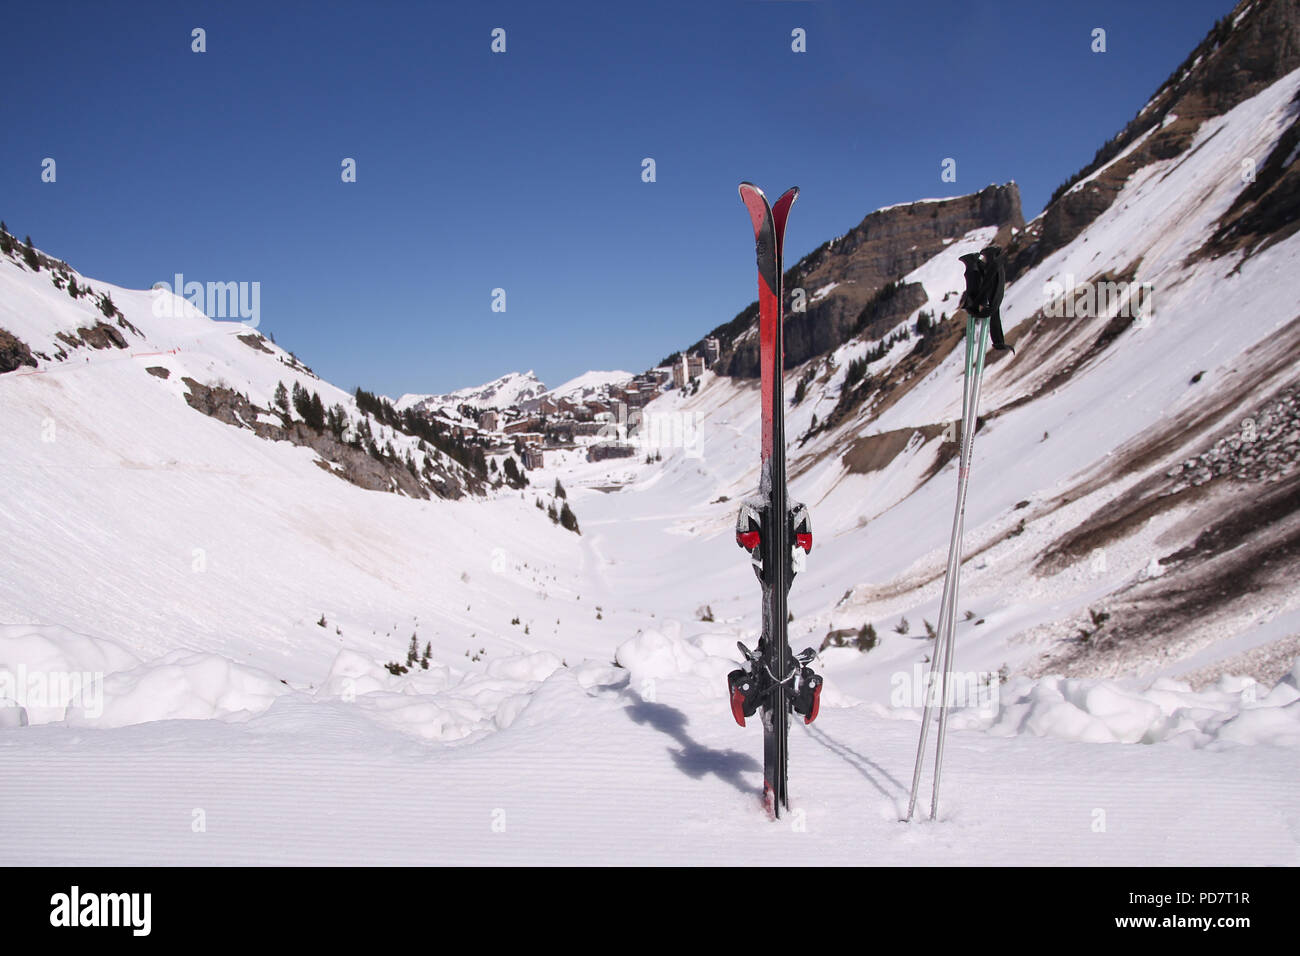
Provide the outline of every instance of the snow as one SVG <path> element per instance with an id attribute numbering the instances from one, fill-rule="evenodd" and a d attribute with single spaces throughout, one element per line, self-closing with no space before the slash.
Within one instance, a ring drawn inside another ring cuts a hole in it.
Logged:
<path id="1" fill-rule="evenodd" d="M 175 651 L 155 661 L 130 670 L 110 673 L 103 678 L 104 711 L 97 715 L 81 710 L 70 710 L 66 723 L 73 726 L 118 727 L 168 719 L 246 719 L 267 709 L 285 688 L 272 674 L 242 665 L 216 654 Z"/>
<path id="2" fill-rule="evenodd" d="M 1093 172 L 1074 183 L 1066 193 L 1078 192 L 1109 169 L 1122 161 L 1135 151 L 1156 131 L 1171 122 L 1175 117 L 1171 114 L 1166 116 L 1159 127 L 1152 127 L 1141 134 L 1110 160 L 1098 167 Z"/>
<path id="3" fill-rule="evenodd" d="M 924 204 L 948 202 L 956 197 L 948 197 L 924 198 L 925 199 L 910 200 L 880 207 L 873 212 L 880 212 L 903 207 Z M 987 185 L 995 188 L 999 183 L 994 182 Z M 1016 180 L 1009 180 L 1009 184 L 1014 185 Z"/>
<path id="4" fill-rule="evenodd" d="M 420 728 L 456 718 L 415 697 L 363 695 L 355 705 L 284 694 L 266 712 L 247 721 L 159 721 L 121 730 L 71 734 L 51 724 L 0 733 L 8 806 L 22 808 L 23 825 L 9 827 L 0 858 L 58 863 L 358 864 L 391 863 L 715 863 L 722 852 L 733 865 L 816 858 L 821 864 L 949 864 L 1295 864 L 1296 751 L 1225 740 L 1215 750 L 1156 744 L 1135 755 L 1131 745 L 1086 743 L 1062 737 L 955 731 L 948 746 L 943 806 L 938 824 L 900 825 L 917 726 L 910 720 L 883 720 L 869 707 L 826 708 L 816 725 L 791 727 L 793 810 L 782 826 L 767 823 L 753 790 L 760 764 L 755 728 L 735 727 L 719 694 L 702 702 L 696 681 L 659 676 L 644 696 L 631 686 L 560 667 L 527 697 L 506 699 L 504 727 L 471 743 L 447 744 L 411 733 L 406 719 L 418 711 Z M 1248 709 L 1251 739 L 1269 736 L 1280 708 Z M 1082 711 L 1076 736 L 1087 736 L 1093 719 Z M 192 830 L 196 809 L 204 815 L 204 830 Z M 1100 809 L 1107 825 L 1093 828 Z"/>
<path id="5" fill-rule="evenodd" d="M 546 391 L 545 386 L 530 369 L 523 373 L 511 372 L 491 382 L 478 386 L 468 387 L 439 395 L 405 394 L 394 403 L 398 411 L 404 411 L 410 407 L 418 407 L 430 410 L 448 409 L 453 411 L 463 404 L 483 409 L 504 409 L 538 397 Z"/>
<path id="6" fill-rule="evenodd" d="M 989 718 L 971 711 L 954 718 L 952 726 L 983 730 L 1002 737 L 1025 733 L 1095 743 L 1152 744 L 1167 741 L 1183 747 L 1221 749 L 1231 744 L 1300 747 L 1300 692 L 1297 687 L 1300 665 L 1298 658 L 1290 675 L 1267 692 L 1249 678 L 1222 677 L 1214 688 L 1197 693 L 1185 683 L 1163 677 L 1138 690 L 1103 680 L 1048 678 L 1032 681 L 1017 677 L 1001 690 L 997 714 Z"/>
<path id="7" fill-rule="evenodd" d="M 934 197 L 905 201 L 880 207 L 873 212 L 881 212 L 893 209 L 924 204 L 938 203 L 950 201 L 953 197 Z M 989 185 L 997 185 L 995 182 Z"/>
<path id="8" fill-rule="evenodd" d="M 1272 686 L 1228 673 L 1194 690 L 1186 673 L 1296 634 L 1300 609 L 1281 600 L 1199 639 L 1184 654 L 1114 678 L 1016 675 L 1076 631 L 1081 614 L 1126 582 L 1163 573 L 1160 543 L 1197 517 L 1180 509 L 1160 516 L 1107 549 L 1105 568 L 1073 567 L 1044 579 L 1028 570 L 1044 546 L 1129 487 L 1123 475 L 1008 534 L 1022 516 L 1098 471 L 1124 442 L 1189 404 L 1188 369 L 1207 369 L 1206 387 L 1234 373 L 1247 349 L 1294 316 L 1298 236 L 1244 262 L 1186 262 L 1240 187 L 1238 157 L 1263 154 L 1284 127 L 1300 75 L 1295 73 L 1200 130 L 1193 150 L 1139 171 L 1097 223 L 1010 288 L 1003 312 L 1010 331 L 1037 311 L 1048 279 L 1140 264 L 1159 294 L 1154 318 L 1056 392 L 992 418 L 978 440 L 966 521 L 969 546 L 956 632 L 958 668 L 987 695 L 953 711 L 939 821 L 902 826 L 920 710 L 914 698 L 930 647 L 922 622 L 936 622 L 956 465 L 927 478 L 934 452 L 919 430 L 960 414 L 960 357 L 951 357 L 881 416 L 791 447 L 792 497 L 812 507 L 816 547 L 791 593 L 791 645 L 818 647 L 829 630 L 875 624 L 875 649 L 827 648 L 821 718 L 791 727 L 791 825 L 771 826 L 760 809 L 761 745 L 758 730 L 731 722 L 724 679 L 759 626 L 758 586 L 731 533 L 735 506 L 757 486 L 759 411 L 755 385 L 707 375 L 697 395 L 665 392 L 650 411 L 699 422 L 697 446 L 665 449 L 664 459 L 587 462 L 579 451 L 550 452 L 526 490 L 452 502 L 364 491 L 321 471 L 309 449 L 265 441 L 189 409 L 182 377 L 225 381 L 265 405 L 279 382 L 298 382 L 353 410 L 350 395 L 237 339 L 248 328 L 192 315 L 153 317 L 149 295 L 99 283 L 139 329 L 128 350 L 76 350 L 68 360 L 0 376 L 0 536 L 0 760 L 6 769 L 4 864 L 680 863 L 783 864 L 1294 864 L 1300 860 L 1300 664 Z M 95 313 L 7 259 L 0 259 L 0 325 L 39 350 L 56 349 L 54 332 L 88 326 Z M 962 252 L 989 241 L 976 231 L 907 277 L 925 286 L 928 312 L 953 312 Z M 869 342 L 839 349 L 787 420 L 792 439 L 835 402 L 845 367 Z M 840 456 L 855 438 L 911 428 L 905 450 L 879 472 L 850 474 Z M 533 504 L 562 479 L 584 534 L 558 529 Z M 1001 408 L 1036 384 L 994 364 L 986 377 L 985 408 Z M 463 392 L 469 401 L 513 401 L 540 384 L 529 374 Z M 413 635 L 431 660 L 394 675 Z M 1230 336 L 1220 320 L 1225 301 L 1234 303 Z M 871 371 L 896 367 L 894 352 Z"/>
<path id="9" fill-rule="evenodd" d="M 65 720 L 71 710 L 97 711 L 103 693 L 96 683 L 97 675 L 134 666 L 138 661 L 135 655 L 114 641 L 77 633 L 60 626 L 0 625 L 0 706 L 22 707 L 28 721 L 34 724 Z"/>
<path id="10" fill-rule="evenodd" d="M 815 303 L 821 300 L 841 283 L 833 281 L 821 286 L 813 292 L 809 300 L 810 303 Z"/>
<path id="11" fill-rule="evenodd" d="M 615 652 L 615 661 L 628 671 L 631 685 L 644 689 L 653 681 L 664 678 L 699 678 L 695 683 L 703 693 L 724 688 L 727 673 L 736 668 L 734 641 L 730 649 L 731 657 L 715 656 L 701 646 L 701 639 L 683 640 L 680 636 L 680 627 L 674 623 L 663 630 L 647 630 L 620 645 Z"/>
<path id="12" fill-rule="evenodd" d="M 546 395 L 554 399 L 565 398 L 580 399 L 601 391 L 611 385 L 621 385 L 627 383 L 634 377 L 632 373 L 617 370 L 609 371 L 597 371 L 593 370 L 582 374 L 548 391 Z"/>

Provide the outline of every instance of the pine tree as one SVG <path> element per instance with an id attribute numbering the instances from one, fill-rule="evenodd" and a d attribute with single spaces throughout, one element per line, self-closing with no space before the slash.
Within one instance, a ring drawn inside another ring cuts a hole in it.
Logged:
<path id="1" fill-rule="evenodd" d="M 320 431 L 324 429 L 326 422 L 326 413 L 321 399 L 318 392 L 313 392 L 308 403 L 308 413 L 303 416 L 308 425 L 315 430 Z"/>
<path id="2" fill-rule="evenodd" d="M 875 647 L 878 643 L 878 635 L 873 625 L 869 623 L 864 625 L 859 631 L 857 637 L 857 646 L 859 651 L 864 652 L 868 651 Z"/>
<path id="3" fill-rule="evenodd" d="M 575 533 L 580 534 L 578 523 L 575 515 L 566 500 L 562 507 L 559 516 L 559 523 L 566 529 Z"/>
<path id="4" fill-rule="evenodd" d="M 39 271 L 40 266 L 38 257 L 33 245 L 30 235 L 25 238 L 25 244 L 23 252 L 24 262 L 34 271 Z"/>
<path id="5" fill-rule="evenodd" d="M 567 499 L 567 494 L 561 483 L 560 479 L 557 476 L 554 492 L 555 497 L 561 499 Z"/>
<path id="6" fill-rule="evenodd" d="M 506 457 L 504 465 L 504 473 L 506 481 L 513 487 L 521 487 L 523 483 L 522 476 L 514 457 Z"/>
<path id="7" fill-rule="evenodd" d="M 288 392 L 283 382 L 284 381 L 280 381 L 275 389 L 273 401 L 275 406 L 284 414 L 289 413 L 289 401 Z"/>
<path id="8" fill-rule="evenodd" d="M 410 665 L 417 663 L 419 656 L 418 644 L 416 634 L 413 633 L 411 638 L 407 656 L 407 664 Z"/>
<path id="9" fill-rule="evenodd" d="M 347 418 L 346 413 L 341 404 L 337 403 L 329 408 L 327 415 L 327 426 L 337 439 L 341 439 L 347 423 Z"/>

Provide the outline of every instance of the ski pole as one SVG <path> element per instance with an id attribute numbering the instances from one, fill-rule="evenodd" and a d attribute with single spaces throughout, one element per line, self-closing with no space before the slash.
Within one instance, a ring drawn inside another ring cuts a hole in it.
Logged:
<path id="1" fill-rule="evenodd" d="M 955 514 L 947 559 L 935 645 L 923 688 L 924 700 L 922 722 L 906 820 L 912 819 L 919 791 L 932 715 L 933 699 L 936 681 L 945 670 L 944 662 L 948 652 L 946 639 L 950 610 L 955 604 L 953 589 L 959 562 L 954 566 L 958 556 L 958 542 L 961 532 L 959 518 Z M 972 321 L 968 318 L 963 381 L 962 424 L 959 439 L 959 476 L 962 469 L 962 452 L 965 436 L 969 430 L 968 421 L 970 404 L 970 391 L 973 349 Z"/>
<path id="2" fill-rule="evenodd" d="M 976 366 L 972 383 L 969 419 L 962 436 L 963 447 L 960 455 L 965 464 L 960 470 L 959 483 L 957 555 L 948 611 L 943 689 L 939 704 L 939 722 L 930 818 L 937 819 L 938 797 L 949 709 L 947 692 L 954 659 L 956 600 L 960 585 L 962 557 L 962 539 L 964 535 L 964 515 L 972 461 L 975 432 L 978 424 L 978 402 L 981 389 L 985 352 L 985 343 L 990 321 L 986 318 L 977 320 L 978 331 L 975 337 L 978 343 L 975 358 Z"/>
<path id="3" fill-rule="evenodd" d="M 926 696 L 906 820 L 912 820 L 919 791 L 931 719 L 936 677 L 940 680 L 939 722 L 930 818 L 937 817 L 938 793 L 947 723 L 948 695 L 955 651 L 955 617 L 960 584 L 964 530 L 964 516 L 984 365 L 987 338 L 991 331 L 994 349 L 1010 349 L 1003 339 L 1000 315 L 1005 279 L 1002 251 L 997 245 L 989 245 L 978 253 L 969 253 L 960 257 L 965 266 L 966 290 L 959 305 L 967 312 L 962 405 L 962 424 L 958 454 L 958 490 L 933 655 L 924 690 Z"/>

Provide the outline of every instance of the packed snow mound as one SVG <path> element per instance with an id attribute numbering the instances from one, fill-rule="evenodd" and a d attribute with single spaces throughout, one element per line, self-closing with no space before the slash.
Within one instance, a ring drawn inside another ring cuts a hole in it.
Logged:
<path id="1" fill-rule="evenodd" d="M 432 660 L 427 669 L 415 664 L 406 674 L 392 675 L 383 664 L 354 649 L 342 649 L 336 657 L 324 682 L 316 692 L 316 700 L 336 699 L 354 705 L 377 724 L 429 741 L 452 742 L 475 740 L 491 732 L 507 728 L 528 707 L 542 684 L 566 668 L 561 658 L 549 652 L 522 653 L 491 661 L 483 673 L 465 675 Z M 602 666 L 584 683 L 593 683 L 610 669 Z"/>
<path id="2" fill-rule="evenodd" d="M 70 726 L 110 728 L 166 719 L 245 719 L 263 711 L 288 687 L 268 673 L 210 653 L 179 650 L 146 663 L 115 641 L 81 634 L 60 626 L 11 625 L 0 627 L 0 707 L 15 708 L 0 724 L 7 727 L 63 722 Z"/>
<path id="3" fill-rule="evenodd" d="M 540 651 L 533 653 L 521 654 L 493 661 L 488 665 L 487 672 L 489 677 L 498 678 L 526 683 L 544 681 L 563 665 L 561 658 L 549 651 Z"/>
<path id="4" fill-rule="evenodd" d="M 1026 734 L 1100 743 L 1146 743 L 1169 742 L 1192 748 L 1217 748 L 1225 744 L 1264 744 L 1300 748 L 1300 658 L 1296 660 L 1289 675 L 1268 691 L 1251 678 L 1226 676 L 1209 688 L 1195 692 L 1186 684 L 1166 677 L 1138 690 L 1113 681 L 1052 677 L 1036 680 L 1015 678 L 999 690 L 994 707 L 955 710 L 950 725 L 959 729 L 983 730 L 998 737 Z"/>
<path id="5" fill-rule="evenodd" d="M 79 633 L 57 625 L 2 625 L 0 629 L 0 708 L 17 708 L 0 725 L 13 726 L 61 721 L 75 711 L 98 712 L 104 674 L 137 666 L 140 659 L 116 642 Z"/>
<path id="6" fill-rule="evenodd" d="M 97 714 L 87 709 L 69 709 L 66 721 L 71 726 L 117 727 L 169 719 L 206 719 L 245 720 L 265 711 L 280 694 L 290 689 L 271 674 L 210 653 L 175 651 L 156 661 L 103 677 L 102 712 Z"/>
<path id="7" fill-rule="evenodd" d="M 724 693 L 726 674 L 737 666 L 736 661 L 710 652 L 703 647 L 704 637 L 684 639 L 680 636 L 680 625 L 670 621 L 662 630 L 645 630 L 622 644 L 616 649 L 615 659 L 619 665 L 628 669 L 633 689 L 642 689 L 652 682 L 661 679 L 694 679 L 707 684 L 705 692 L 713 691 L 710 696 Z"/>
<path id="8" fill-rule="evenodd" d="M 243 721 L 267 712 L 279 697 L 296 693 L 287 683 L 268 672 L 210 653 L 179 650 L 145 663 L 113 641 L 82 635 L 62 627 L 25 625 L 0 627 L 0 729 L 61 722 L 71 727 L 111 728 L 172 719 Z M 393 674 L 383 664 L 355 648 L 340 649 L 314 695 L 296 694 L 304 700 L 350 705 L 378 724 L 428 741 L 450 742 L 473 739 L 510 726 L 531 703 L 540 687 L 566 673 L 563 682 L 578 695 L 587 696 L 593 688 L 619 684 L 626 676 L 610 665 L 588 660 L 571 671 L 558 655 L 545 651 L 517 654 L 492 661 L 483 672 L 465 674 L 432 660 L 427 668 L 415 665 L 405 674 Z"/>
<path id="9" fill-rule="evenodd" d="M 349 702 L 362 695 L 377 692 L 427 693 L 444 690 L 454 682 L 450 669 L 437 661 L 430 661 L 428 669 L 416 667 L 409 674 L 398 677 L 390 673 L 382 663 L 353 648 L 340 649 L 316 694 L 317 698 L 336 697 Z"/>
<path id="10" fill-rule="evenodd" d="M 0 625 L 0 670 L 12 670 L 22 664 L 30 671 L 76 670 L 106 673 L 131 667 L 141 662 L 137 656 L 115 641 L 82 634 L 57 625 Z"/>

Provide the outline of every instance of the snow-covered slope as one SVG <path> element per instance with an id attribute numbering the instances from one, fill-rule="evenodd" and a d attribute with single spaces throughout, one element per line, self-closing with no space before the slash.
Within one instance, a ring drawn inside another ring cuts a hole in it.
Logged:
<path id="1" fill-rule="evenodd" d="M 576 565 L 580 545 L 515 492 L 498 492 L 489 507 L 461 509 L 446 501 L 366 490 L 332 476 L 312 448 L 269 439 L 201 413 L 184 400 L 195 385 L 220 384 L 266 406 L 279 382 L 301 385 L 360 420 L 354 400 L 242 325 L 212 321 L 195 311 L 164 319 L 153 315 L 150 294 L 90 281 L 122 310 L 124 348 L 67 347 L 67 355 L 0 376 L 6 505 L 0 518 L 8 546 L 0 552 L 0 622 L 57 625 L 120 645 L 145 661 L 176 651 L 211 653 L 274 673 L 276 680 L 320 682 L 343 647 L 363 648 L 375 660 L 401 660 L 412 633 L 441 647 L 440 658 L 468 674 L 519 643 L 513 638 L 528 623 L 553 634 L 561 608 L 579 596 L 576 575 L 557 576 L 551 568 Z M 87 306 L 54 288 L 48 269 L 34 273 L 0 256 L 0 325 L 38 351 L 56 350 L 55 332 L 90 327 L 96 319 Z M 417 439 L 371 420 L 376 440 L 419 455 Z M 509 621 L 531 602 L 547 602 L 548 627 L 528 613 L 516 628 Z"/>
<path id="2" fill-rule="evenodd" d="M 1008 289 L 1002 315 L 1017 354 L 990 356 L 966 525 L 968 546 L 958 630 L 959 660 L 973 671 L 1105 675 L 1195 675 L 1201 682 L 1235 669 L 1276 681 L 1300 648 L 1300 595 L 1292 583 L 1300 568 L 1300 398 L 1300 298 L 1293 278 L 1300 263 L 1298 237 L 1213 259 L 1201 250 L 1246 183 L 1239 174 L 1241 155 L 1268 157 L 1298 120 L 1299 70 L 1226 113 L 1204 121 L 1182 154 L 1140 167 L 1105 211 L 1072 241 L 1017 278 Z M 858 338 L 788 373 L 787 396 L 803 381 L 807 396 L 787 409 L 792 495 L 810 505 L 818 537 L 812 571 L 800 577 L 791 596 L 798 631 L 815 644 L 834 632 L 873 627 L 882 640 L 869 654 L 830 648 L 831 671 L 871 696 L 885 693 L 893 676 L 929 658 L 925 624 L 935 624 L 955 486 L 953 423 L 961 416 L 961 327 L 952 317 L 963 282 L 959 256 L 990 241 L 992 230 L 975 230 L 901 279 L 924 286 L 927 299 L 898 326 L 873 339 Z M 698 396 L 659 398 L 648 411 L 677 414 L 697 427 L 704 456 L 679 472 L 681 500 L 735 500 L 757 485 L 758 410 L 753 383 L 708 376 Z M 1050 316 L 1061 295 L 1111 280 L 1136 288 L 1143 314 Z M 685 529 L 716 541 L 716 560 L 723 563 L 730 543 L 730 504 L 699 512 Z M 712 609 L 729 616 L 746 612 L 744 589 L 696 577 L 696 589 L 716 588 Z M 913 331 L 921 313 L 949 318 L 919 343 Z M 852 362 L 870 359 L 860 383 L 846 387 Z"/>
<path id="3" fill-rule="evenodd" d="M 479 410 L 508 408 L 514 406 L 527 409 L 534 408 L 542 397 L 580 401 L 605 393 L 609 386 L 624 384 L 633 378 L 632 373 L 620 371 L 589 371 L 549 390 L 531 370 L 524 373 L 510 373 L 485 385 L 468 387 L 441 395 L 405 394 L 393 404 L 399 411 L 413 409 L 429 414 L 435 414 L 451 420 L 460 420 L 459 407 L 466 406 Z"/>
<path id="4" fill-rule="evenodd" d="M 299 385 L 360 420 L 356 402 L 247 329 L 198 316 L 156 317 L 151 296 L 88 280 L 122 312 L 120 318 L 0 255 L 0 325 L 33 359 L 0 379 L 0 699 L 0 753 L 6 772 L 4 863 L 567 862 L 1295 864 L 1300 861 L 1300 692 L 1287 431 L 1240 476 L 1216 472 L 1221 457 L 1277 430 L 1300 355 L 1295 282 L 1300 236 L 1214 259 L 1196 253 L 1240 191 L 1239 156 L 1268 155 L 1294 118 L 1296 73 L 1202 126 L 1187 150 L 1137 171 L 1097 221 L 1016 279 L 1003 312 L 1018 354 L 991 362 L 972 482 L 956 661 L 961 674 L 938 825 L 901 826 L 955 485 L 945 429 L 961 405 L 954 307 L 962 253 L 990 239 L 981 229 L 959 237 L 907 275 L 927 299 L 896 327 L 790 370 L 788 396 L 806 378 L 804 401 L 788 409 L 793 496 L 811 505 L 816 546 L 790 597 L 794 648 L 875 627 L 876 646 L 826 648 L 822 717 L 792 731 L 792 828 L 770 826 L 760 810 L 761 748 L 756 730 L 731 723 L 723 686 L 739 640 L 754 641 L 759 590 L 731 534 L 735 503 L 757 485 L 759 399 L 753 383 L 706 374 L 689 396 L 670 390 L 646 407 L 661 453 L 589 463 L 579 449 L 550 451 L 526 488 L 447 500 L 368 490 L 330 475 L 313 450 L 191 408 L 195 386 L 221 386 L 267 409 L 280 382 Z M 1155 309 L 1142 321 L 1047 320 L 1044 288 L 1068 275 L 1152 282 Z M 546 518 L 558 479 L 583 529 L 575 536 Z M 912 331 L 921 313 L 949 316 L 919 347 Z M 413 438 L 376 423 L 379 439 L 419 453 Z M 867 358 L 865 386 L 847 382 L 851 361 Z"/>
<path id="5" fill-rule="evenodd" d="M 603 371 L 593 370 L 582 374 L 548 391 L 547 396 L 554 399 L 565 398 L 580 401 L 604 392 L 609 386 L 625 384 L 633 378 L 633 374 L 622 371 Z"/>
<path id="6" fill-rule="evenodd" d="M 454 412 L 460 405 L 468 405 L 480 409 L 501 409 L 518 405 L 538 397 L 548 390 L 530 369 L 525 373 L 512 372 L 483 385 L 463 388 L 446 394 L 434 395 L 406 394 L 394 403 L 399 411 L 414 408 L 432 412 L 444 409 Z"/>

